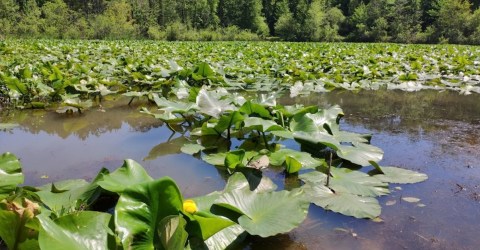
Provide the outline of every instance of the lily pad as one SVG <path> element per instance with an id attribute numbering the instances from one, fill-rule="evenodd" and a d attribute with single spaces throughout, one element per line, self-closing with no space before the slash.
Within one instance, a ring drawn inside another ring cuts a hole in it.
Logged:
<path id="1" fill-rule="evenodd" d="M 298 151 L 290 149 L 282 149 L 280 150 L 275 152 L 270 155 L 270 160 L 271 164 L 275 166 L 279 166 L 283 164 L 286 160 L 289 157 L 296 160 L 297 161 L 301 164 L 302 168 L 309 169 L 313 169 L 319 166 L 324 163 L 324 161 L 317 159 L 313 158 L 309 153 L 303 152 Z"/>
<path id="2" fill-rule="evenodd" d="M 425 174 L 410 170 L 400 168 L 396 167 L 382 167 L 382 172 L 383 170 L 384 174 L 376 174 L 372 176 L 384 182 L 400 184 L 405 184 L 416 183 L 424 181 L 428 179 L 428 176 Z"/>
<path id="3" fill-rule="evenodd" d="M 302 199 L 303 195 L 303 191 L 299 190 L 290 192 L 285 190 L 278 192 L 263 192 L 259 193 L 251 190 L 244 186 L 237 186 L 237 188 L 226 191 L 215 201 L 215 204 L 229 210 L 242 213 L 237 221 L 247 232 L 253 235 L 258 235 L 265 237 L 287 232 L 298 226 L 305 219 L 309 205 Z"/>
<path id="4" fill-rule="evenodd" d="M 201 150 L 205 149 L 205 147 L 201 145 L 197 144 L 192 144 L 188 143 L 190 144 L 184 144 L 180 149 L 183 153 L 192 155 L 200 152 Z"/>
<path id="5" fill-rule="evenodd" d="M 256 130 L 262 132 L 267 132 L 280 130 L 284 130 L 283 127 L 282 127 L 275 122 L 271 120 L 267 120 L 257 117 L 249 117 L 244 120 L 244 127 L 248 129 Z"/>
<path id="6" fill-rule="evenodd" d="M 335 193 L 330 189 L 322 184 L 317 184 L 309 183 L 302 187 L 305 191 L 310 202 L 327 210 L 331 210 L 348 216 L 352 216 L 358 218 L 375 218 L 379 216 L 381 212 L 381 206 L 375 198 L 371 197 L 366 197 L 353 194 L 336 191 Z"/>
<path id="7" fill-rule="evenodd" d="M 107 190 L 112 192 L 121 193 L 130 186 L 151 181 L 153 180 L 148 174 L 142 166 L 133 160 L 127 159 L 122 166 L 113 172 L 104 176 L 103 179 L 98 182 L 98 185 Z"/>
<path id="8" fill-rule="evenodd" d="M 373 197 L 385 195 L 389 193 L 388 184 L 359 171 L 353 171 L 349 169 L 343 168 L 331 168 L 330 172 L 332 176 L 330 180 L 330 188 L 336 192 L 347 193 L 364 196 Z"/>

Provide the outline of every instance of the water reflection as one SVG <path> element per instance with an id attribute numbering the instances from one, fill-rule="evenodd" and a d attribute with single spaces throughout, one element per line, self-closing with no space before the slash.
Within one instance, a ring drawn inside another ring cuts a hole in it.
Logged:
<path id="1" fill-rule="evenodd" d="M 374 133 L 372 143 L 385 150 L 383 165 L 395 165 L 424 172 L 430 176 L 428 182 L 412 185 L 392 185 L 402 190 L 392 188 L 392 195 L 380 198 L 383 209 L 380 223 L 356 219 L 325 211 L 312 205 L 307 219 L 299 228 L 288 234 L 267 238 L 249 237 L 239 249 L 468 249 L 474 249 L 480 245 L 477 221 L 480 215 L 478 196 L 480 188 L 480 103 L 477 96 L 461 96 L 456 93 L 423 91 L 412 93 L 390 91 L 362 92 L 355 94 L 348 92 L 337 92 L 314 95 L 292 99 L 285 96 L 280 101 L 285 104 L 302 103 L 324 107 L 337 104 L 342 107 L 346 116 L 341 125 L 344 129 L 364 133 Z M 138 113 L 139 108 L 143 103 L 127 106 L 128 100 L 120 99 L 102 104 L 100 111 L 95 108 L 79 116 L 63 116 L 52 112 L 40 111 L 12 111 L 0 114 L 1 123 L 17 123 L 21 126 L 9 131 L 0 131 L 0 152 L 11 151 L 22 159 L 27 185 L 39 185 L 67 178 L 92 178 L 103 167 L 114 169 L 120 166 L 126 157 L 140 162 L 154 178 L 168 175 L 175 179 L 185 197 L 196 196 L 223 189 L 228 174 L 194 157 L 179 153 L 180 146 L 186 140 L 179 134 L 173 134 L 157 120 Z M 276 182 L 279 187 L 288 189 L 300 185 L 294 176 L 287 179 L 281 170 L 273 170 L 264 173 Z M 400 199 L 406 196 L 419 197 L 427 207 L 421 208 Z M 223 142 L 205 138 L 206 142 L 219 144 Z M 396 200 L 396 205 L 386 207 L 386 202 Z"/>
<path id="2" fill-rule="evenodd" d="M 89 136 L 94 136 L 98 137 L 103 134 L 120 130 L 123 124 L 127 124 L 132 130 L 140 132 L 146 132 L 152 128 L 158 127 L 163 124 L 157 120 L 138 112 L 140 106 L 147 103 L 137 102 L 130 106 L 127 105 L 129 99 L 123 98 L 112 101 L 103 103 L 101 107 L 92 109 L 80 114 L 58 114 L 51 110 L 11 110 L 0 113 L 2 123 L 16 123 L 20 124 L 20 129 L 32 134 L 37 134 L 44 132 L 50 135 L 54 135 L 64 139 L 73 136 L 85 141 Z"/>

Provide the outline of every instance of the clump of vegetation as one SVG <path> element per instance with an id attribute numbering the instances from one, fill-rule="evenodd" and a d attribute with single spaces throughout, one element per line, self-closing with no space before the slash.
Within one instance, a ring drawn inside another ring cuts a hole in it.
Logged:
<path id="1" fill-rule="evenodd" d="M 60 105 L 60 111 L 70 110 L 76 111 L 88 108 L 94 100 L 100 101 L 107 95 L 123 94 L 133 98 L 150 96 L 154 92 L 166 97 L 173 87 L 211 85 L 218 85 L 237 90 L 266 90 L 277 89 L 290 91 L 291 96 L 342 89 L 354 91 L 384 88 L 417 91 L 423 89 L 454 90 L 463 94 L 480 93 L 480 55 L 478 47 L 460 46 L 437 46 L 382 44 L 376 45 L 366 44 L 269 43 L 223 42 L 209 43 L 193 42 L 175 43 L 143 41 L 65 41 L 45 40 L 35 41 L 8 40 L 0 43 L 0 100 L 3 106 L 8 105 L 19 108 L 43 108 L 49 105 Z M 250 33 L 242 33 L 238 28 L 231 27 L 220 30 L 221 36 L 210 36 L 200 32 L 195 34 L 214 40 L 225 36 L 237 39 L 249 39 Z M 177 36 L 176 29 L 172 28 L 170 33 L 154 33 L 160 36 Z"/>
<path id="2" fill-rule="evenodd" d="M 210 41 L 223 40 L 254 40 L 278 37 L 287 41 L 324 41 L 389 42 L 412 43 L 456 43 L 479 44 L 478 33 L 479 26 L 478 21 L 479 3 L 471 0 L 440 0 L 424 2 L 411 0 L 399 0 L 395 1 L 383 0 L 364 1 L 286 0 L 267 1 L 247 0 L 236 1 L 228 0 L 175 1 L 171 0 L 152 1 L 122 0 L 3 0 L 0 4 L 0 37 L 16 38 L 121 39 L 194 40 Z M 237 36 L 224 35 L 224 31 L 236 26 L 243 34 Z"/>

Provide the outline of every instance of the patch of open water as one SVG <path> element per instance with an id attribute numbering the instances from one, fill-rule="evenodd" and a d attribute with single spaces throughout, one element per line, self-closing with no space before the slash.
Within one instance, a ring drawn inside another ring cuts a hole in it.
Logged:
<path id="1" fill-rule="evenodd" d="M 249 237 L 240 248 L 247 249 L 476 249 L 480 244 L 478 219 L 480 215 L 480 102 L 479 96 L 461 96 L 456 93 L 429 91 L 410 93 L 391 91 L 361 92 L 356 94 L 349 92 L 335 92 L 294 98 L 281 98 L 283 104 L 301 103 L 318 105 L 324 108 L 338 103 L 346 114 L 340 126 L 345 130 L 373 134 L 372 144 L 381 147 L 385 153 L 382 165 L 394 165 L 427 173 L 429 178 L 426 182 L 410 185 L 391 185 L 392 194 L 379 199 L 382 206 L 381 222 L 357 219 L 326 211 L 311 204 L 308 217 L 300 227 L 288 234 L 266 238 Z M 223 189 L 227 177 L 224 172 L 190 155 L 181 154 L 179 150 L 178 135 L 173 135 L 159 121 L 139 113 L 139 105 L 129 107 L 125 98 L 102 104 L 105 111 L 92 109 L 79 116 L 63 116 L 50 111 L 5 111 L 0 114 L 0 122 L 20 123 L 19 127 L 9 131 L 0 131 L 0 152 L 12 152 L 21 158 L 26 179 L 25 184 L 34 186 L 70 178 L 92 178 L 103 166 L 112 170 L 120 166 L 125 158 L 135 159 L 155 178 L 167 175 L 175 179 L 185 197 L 196 196 Z M 272 171 L 266 174 L 276 181 L 279 186 L 284 186 L 282 173 Z M 416 196 L 425 207 L 420 207 L 415 203 L 404 202 L 401 197 Z"/>

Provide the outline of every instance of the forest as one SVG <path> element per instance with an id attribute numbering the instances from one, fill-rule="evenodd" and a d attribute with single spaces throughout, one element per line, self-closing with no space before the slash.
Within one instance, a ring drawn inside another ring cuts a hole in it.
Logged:
<path id="1" fill-rule="evenodd" d="M 338 41 L 361 42 L 430 43 L 480 44 L 480 0 L 234 0 L 1 0 L 0 5 L 0 38 L 108 39 L 198 40 L 210 41 L 219 40 L 266 40 L 334 42 Z"/>

